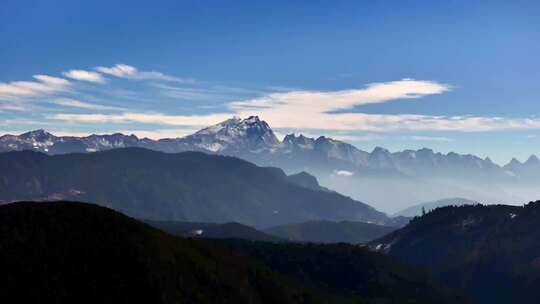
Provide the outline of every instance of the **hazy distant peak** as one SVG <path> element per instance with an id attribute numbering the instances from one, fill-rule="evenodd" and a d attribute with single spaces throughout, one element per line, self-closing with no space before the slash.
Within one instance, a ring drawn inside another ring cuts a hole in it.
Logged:
<path id="1" fill-rule="evenodd" d="M 389 150 L 386 149 L 382 147 L 378 146 L 373 149 L 372 154 L 388 154 L 390 153 Z"/>
<path id="2" fill-rule="evenodd" d="M 396 213 L 392 216 L 403 216 L 412 217 L 421 215 L 423 211 L 428 212 L 437 208 L 448 206 L 452 206 L 473 205 L 478 203 L 473 200 L 468 199 L 459 197 L 450 198 L 440 199 L 435 201 L 427 202 L 411 206 Z"/>
<path id="3" fill-rule="evenodd" d="M 508 167 L 513 167 L 522 165 L 522 163 L 518 160 L 516 158 L 512 158 L 510 162 L 504 166 L 505 168 Z"/>
<path id="4" fill-rule="evenodd" d="M 536 165 L 540 164 L 540 160 L 537 156 L 533 154 L 533 155 L 530 156 L 524 164 L 527 165 Z"/>

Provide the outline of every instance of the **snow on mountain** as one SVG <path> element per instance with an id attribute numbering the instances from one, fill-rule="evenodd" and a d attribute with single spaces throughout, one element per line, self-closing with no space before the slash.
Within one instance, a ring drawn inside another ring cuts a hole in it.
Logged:
<path id="1" fill-rule="evenodd" d="M 24 133 L 18 136 L 7 135 L 0 137 L 0 151 L 23 150 L 36 150 L 41 151 L 46 153 L 49 152 L 49 148 L 54 145 L 58 138 L 42 129 L 37 130 Z"/>
<path id="2" fill-rule="evenodd" d="M 273 131 L 265 121 L 261 121 L 257 116 L 252 116 L 245 119 L 241 119 L 236 117 L 206 128 L 178 140 L 187 145 L 191 145 L 200 149 L 216 153 L 224 153 L 229 154 L 235 152 L 244 152 L 248 151 L 253 152 L 268 151 L 278 146 L 280 143 Z"/>
<path id="3" fill-rule="evenodd" d="M 363 151 L 347 143 L 324 136 L 313 138 L 302 135 L 288 134 L 281 143 L 267 123 L 256 116 L 251 116 L 245 119 L 235 117 L 201 130 L 191 135 L 181 138 L 155 140 L 117 133 L 109 135 L 92 135 L 85 137 L 57 137 L 43 130 L 37 130 L 18 135 L 5 135 L 0 137 L 0 151 L 33 150 L 51 154 L 60 154 L 76 152 L 92 152 L 125 147 L 142 147 L 172 153 L 192 150 L 236 156 L 252 161 L 260 165 L 269 165 L 278 166 L 291 171 L 313 169 L 332 173 L 336 170 L 345 170 L 365 174 L 374 170 L 392 171 L 411 176 L 448 176 L 452 177 L 467 176 L 502 176 L 506 178 L 524 176 L 529 176 L 540 167 L 540 161 L 534 154 L 526 162 L 522 163 L 514 159 L 502 168 L 488 158 L 482 159 L 473 155 L 463 155 L 451 152 L 447 154 L 437 153 L 430 149 L 408 150 L 393 153 L 381 147 L 377 147 L 371 152 Z"/>
<path id="4" fill-rule="evenodd" d="M 315 145 L 315 140 L 312 138 L 305 137 L 305 136 L 301 134 L 297 136 L 293 133 L 294 134 L 289 134 L 284 137 L 283 144 L 290 153 L 292 149 L 307 150 L 313 150 Z"/>

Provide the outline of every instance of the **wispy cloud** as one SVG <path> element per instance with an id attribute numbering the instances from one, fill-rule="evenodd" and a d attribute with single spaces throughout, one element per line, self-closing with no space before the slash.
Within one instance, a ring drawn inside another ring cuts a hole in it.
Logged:
<path id="1" fill-rule="evenodd" d="M 131 122 L 151 124 L 166 125 L 191 126 L 207 126 L 214 123 L 228 119 L 232 115 L 228 114 L 191 115 L 169 115 L 158 113 L 123 113 L 121 114 L 56 114 L 48 116 L 49 119 L 71 122 L 100 123 L 124 123 Z"/>
<path id="2" fill-rule="evenodd" d="M 158 80 L 174 82 L 183 83 L 195 83 L 195 80 L 182 78 L 177 77 L 168 75 L 157 71 L 139 71 L 136 67 L 125 64 L 117 64 L 112 67 L 105 67 L 101 66 L 94 69 L 101 73 L 106 74 L 120 78 L 123 78 L 137 80 Z"/>
<path id="3" fill-rule="evenodd" d="M 26 109 L 24 106 L 20 105 L 10 104 L 6 104 L 0 103 L 0 112 L 5 111 L 25 111 Z"/>
<path id="4" fill-rule="evenodd" d="M 220 100 L 224 98 L 224 94 L 221 92 L 205 88 L 179 87 L 160 83 L 155 85 L 155 87 L 160 89 L 162 95 L 170 97 L 175 99 L 184 100 L 214 100 L 212 101 Z"/>
<path id="5" fill-rule="evenodd" d="M 361 89 L 334 91 L 295 91 L 271 94 L 265 97 L 235 102 L 231 103 L 231 108 L 241 116 L 250 115 L 247 113 L 257 113 L 278 127 L 284 128 L 346 130 L 380 130 L 380 127 L 374 127 L 372 123 L 377 123 L 380 118 L 388 120 L 397 120 L 396 115 L 372 115 L 360 113 L 337 113 L 337 111 L 346 111 L 361 105 L 387 102 L 402 99 L 417 99 L 425 96 L 441 94 L 450 90 L 452 86 L 432 81 L 428 81 L 408 79 L 381 83 L 372 83 Z M 411 115 L 408 119 L 415 119 Z"/>
<path id="6" fill-rule="evenodd" d="M 104 77 L 100 74 L 96 72 L 83 70 L 70 70 L 62 73 L 64 76 L 75 80 L 91 82 L 96 83 L 105 83 L 106 81 Z"/>
<path id="7" fill-rule="evenodd" d="M 399 99 L 412 99 L 419 98 L 430 95 L 441 94 L 452 89 L 449 85 L 439 83 L 432 81 L 427 81 L 408 79 L 382 83 L 373 83 L 368 85 L 363 89 L 358 89 L 335 91 L 293 91 L 282 93 L 277 93 L 271 94 L 265 97 L 235 102 L 231 104 L 231 107 L 240 111 L 245 110 L 258 110 L 262 109 L 273 110 L 296 110 L 300 108 L 304 110 L 308 109 L 310 112 L 325 113 L 341 110 L 349 109 L 355 106 L 376 103 L 382 103 Z"/>
<path id="8" fill-rule="evenodd" d="M 70 86 L 70 82 L 66 79 L 45 75 L 35 75 L 32 77 L 38 81 L 17 81 L 6 83 L 0 83 L 0 100 L 18 100 L 22 98 L 28 98 L 42 95 L 51 94 L 67 90 Z"/>
<path id="9" fill-rule="evenodd" d="M 146 130 L 122 130 L 118 132 L 125 134 L 133 134 L 140 138 L 148 138 L 156 140 L 166 138 L 174 138 L 183 137 L 192 134 L 198 130 L 197 128 L 192 128 L 186 127 L 188 128 L 174 129 L 168 129 Z"/>
<path id="10" fill-rule="evenodd" d="M 140 96 L 130 96 L 134 104 L 129 106 L 130 110 L 84 101 L 95 99 L 88 90 L 99 90 L 99 87 L 83 90 L 77 83 L 63 78 L 46 75 L 35 75 L 33 81 L 16 81 L 0 84 L 0 111 L 20 111 L 28 108 L 26 101 L 43 102 L 43 97 L 47 97 L 47 101 L 66 107 L 85 109 L 92 113 L 44 113 L 47 118 L 56 121 L 90 123 L 136 123 L 169 126 L 206 126 L 226 119 L 234 115 L 243 117 L 257 115 L 266 120 L 276 129 L 281 130 L 323 131 L 339 139 L 347 141 L 368 141 L 383 140 L 382 133 L 392 132 L 437 131 L 454 131 L 469 132 L 528 129 L 540 129 L 540 118 L 536 117 L 510 118 L 481 116 L 455 116 L 407 114 L 373 114 L 361 113 L 357 107 L 368 104 L 385 103 L 404 99 L 415 100 L 446 93 L 454 88 L 450 85 L 430 80 L 403 79 L 395 81 L 372 83 L 360 88 L 335 91 L 298 90 L 250 93 L 237 95 L 236 101 L 221 100 L 219 106 L 215 106 L 220 94 L 225 94 L 219 89 L 215 89 L 215 85 L 200 86 L 171 86 L 165 82 L 191 83 L 191 80 L 175 77 L 155 71 L 141 71 L 132 65 L 118 64 L 111 67 L 97 67 L 94 71 L 80 70 L 69 70 L 63 74 L 73 80 L 101 83 L 106 81 L 104 75 L 131 80 L 151 80 L 152 87 L 159 89 L 158 93 L 162 94 L 166 90 L 170 95 L 165 97 L 195 101 L 209 99 L 212 103 L 198 105 L 202 113 L 195 115 L 172 115 L 161 112 L 149 112 L 143 109 L 137 110 L 137 103 L 140 103 Z M 448 141 L 447 137 L 415 136 L 411 140 L 436 141 Z M 123 111 L 123 113 L 114 113 L 104 112 L 112 110 Z M 123 90 L 121 85 L 112 90 Z M 243 96 L 263 96 L 252 98 L 247 98 Z M 51 99 L 49 95 L 54 95 L 55 99 Z M 366 132 L 375 133 L 366 136 Z M 148 91 L 141 96 L 148 96 Z M 362 131 L 363 135 L 354 134 Z"/>
<path id="11" fill-rule="evenodd" d="M 95 70 L 99 71 L 99 72 L 121 78 L 127 78 L 134 77 L 138 72 L 136 68 L 135 67 L 124 64 L 118 64 L 112 67 L 96 67 Z"/>
<path id="12" fill-rule="evenodd" d="M 341 132 L 363 131 L 375 132 L 430 131 L 454 131 L 471 132 L 522 129 L 540 129 L 540 118 L 515 118 L 468 116 L 440 116 L 409 114 L 371 114 L 352 112 L 345 112 L 356 106 L 373 103 L 382 103 L 402 99 L 416 99 L 449 91 L 451 86 L 432 81 L 405 79 L 397 81 L 371 84 L 362 89 L 338 91 L 295 91 L 269 94 L 265 97 L 233 102 L 228 104 L 230 111 L 189 116 L 181 115 L 168 115 L 160 113 L 145 113 L 135 112 L 120 114 L 58 114 L 49 117 L 52 119 L 75 122 L 134 122 L 167 125 L 195 125 L 202 126 L 215 123 L 235 115 L 244 117 L 256 114 L 267 120 L 275 129 L 322 130 Z"/>
<path id="13" fill-rule="evenodd" d="M 120 108 L 107 106 L 103 106 L 80 101 L 80 99 L 87 99 L 83 96 L 90 97 L 94 94 L 101 95 L 113 92 L 122 92 L 122 96 L 117 95 L 112 97 L 122 99 L 127 96 L 127 90 L 121 86 L 109 87 L 106 92 L 96 86 L 92 87 L 87 86 L 83 86 L 78 82 L 86 82 L 103 84 L 107 82 L 106 75 L 134 80 L 151 80 L 153 84 L 165 84 L 165 82 L 173 82 L 185 84 L 194 84 L 195 80 L 180 78 L 168 75 L 155 71 L 140 71 L 136 68 L 132 66 L 122 64 L 118 64 L 111 68 L 99 67 L 94 71 L 81 69 L 71 69 L 61 73 L 65 78 L 40 74 L 33 76 L 34 80 L 24 81 L 0 82 L 0 111 L 4 112 L 9 111 L 28 111 L 36 108 L 30 107 L 35 103 L 41 103 L 45 100 L 49 100 L 51 95 L 57 97 L 57 101 L 53 103 L 65 106 L 82 108 L 95 111 L 104 110 L 119 110 Z M 190 98 L 201 97 L 196 94 L 203 94 L 205 90 L 195 91 L 184 91 L 185 98 Z M 141 100 L 140 96 L 136 96 L 137 93 L 133 93 L 130 97 L 137 101 Z M 140 94 L 143 90 L 133 89 Z M 72 101 L 77 99 L 79 102 Z M 71 81 L 67 79 L 75 80 Z"/>

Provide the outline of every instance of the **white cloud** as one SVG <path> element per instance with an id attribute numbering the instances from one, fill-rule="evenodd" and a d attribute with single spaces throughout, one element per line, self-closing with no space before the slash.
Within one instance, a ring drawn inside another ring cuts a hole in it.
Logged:
<path id="1" fill-rule="evenodd" d="M 27 98 L 56 93 L 68 89 L 70 85 L 69 81 L 65 79 L 46 75 L 35 75 L 32 77 L 38 81 L 17 81 L 6 83 L 0 82 L 0 100 L 18 100 L 22 98 Z"/>
<path id="2" fill-rule="evenodd" d="M 123 108 L 94 104 L 81 101 L 76 99 L 66 98 L 60 98 L 53 100 L 51 103 L 64 106 L 71 107 L 86 109 L 93 110 L 124 110 Z"/>
<path id="3" fill-rule="evenodd" d="M 105 78 L 102 77 L 102 75 L 96 72 L 91 71 L 79 70 L 71 70 L 67 71 L 62 73 L 62 74 L 67 77 L 75 80 L 91 82 L 96 83 L 105 83 Z"/>
<path id="4" fill-rule="evenodd" d="M 140 138 L 145 138 L 145 137 L 156 140 L 166 138 L 175 138 L 182 137 L 193 134 L 195 132 L 200 129 L 194 128 L 184 128 L 180 129 L 169 129 L 147 130 L 122 130 L 118 132 L 125 134 L 133 134 Z"/>
<path id="5" fill-rule="evenodd" d="M 118 64 L 113 67 L 96 67 L 95 70 L 99 71 L 99 72 L 121 78 L 127 78 L 132 77 L 137 74 L 138 71 L 135 67 L 124 64 Z"/>
<path id="6" fill-rule="evenodd" d="M 169 115 L 158 113 L 138 113 L 134 112 L 121 114 L 59 114 L 51 116 L 52 119 L 75 122 L 134 122 L 167 125 L 184 125 L 203 126 L 216 123 L 235 115 L 246 117 L 255 114 L 268 121 L 270 125 L 277 129 L 320 130 L 339 132 L 364 131 L 375 132 L 418 131 L 455 131 L 470 132 L 521 129 L 540 129 L 540 118 L 514 118 L 467 116 L 438 116 L 409 114 L 389 115 L 385 114 L 337 113 L 332 111 L 345 110 L 363 104 L 388 102 L 400 99 L 414 99 L 426 96 L 443 93 L 451 89 L 451 86 L 431 81 L 406 79 L 384 83 L 373 83 L 362 89 L 324 92 L 316 91 L 294 91 L 286 93 L 276 93 L 260 98 L 234 102 L 230 104 L 231 112 L 196 115 Z"/>
<path id="7" fill-rule="evenodd" d="M 338 170 L 334 172 L 336 173 L 335 174 L 339 176 L 345 177 L 349 177 L 354 175 L 354 172 L 343 170 Z"/>
<path id="8" fill-rule="evenodd" d="M 276 129 L 302 130 L 304 132 L 324 130 L 335 138 L 347 141 L 379 140 L 383 137 L 377 134 L 365 135 L 350 134 L 358 131 L 379 133 L 409 131 L 457 131 L 468 132 L 521 129 L 540 129 L 540 117 L 514 118 L 472 116 L 442 116 L 407 114 L 370 114 L 347 111 L 357 106 L 368 104 L 389 102 L 401 99 L 415 99 L 445 93 L 453 88 L 449 85 L 432 81 L 404 79 L 396 81 L 369 84 L 365 88 L 336 91 L 314 91 L 298 90 L 268 94 L 264 97 L 237 101 L 228 104 L 228 111 L 196 115 L 170 115 L 159 113 L 146 113 L 134 111 L 125 113 L 74 114 L 66 113 L 50 115 L 50 119 L 73 122 L 100 123 L 105 122 L 138 123 L 178 126 L 206 126 L 226 119 L 234 115 L 245 117 L 252 115 L 258 115 Z M 34 75 L 35 81 L 19 81 L 7 83 L 0 83 L 0 100 L 8 100 L 7 104 L 1 104 L 2 109 L 21 109 L 21 105 L 8 102 L 25 97 L 39 97 L 68 90 L 72 84 L 67 80 L 46 75 Z M 98 82 L 105 79 L 98 72 L 112 76 L 130 79 L 156 79 L 176 81 L 185 81 L 159 72 L 146 72 L 129 65 L 118 64 L 112 67 L 98 67 L 96 72 L 77 70 L 68 71 L 64 74 L 75 79 Z M 95 110 L 111 110 L 111 107 L 93 104 L 74 99 L 61 98 L 54 102 L 60 105 Z M 414 140 L 430 140 L 447 141 L 444 137 L 418 137 Z M 202 92 L 191 90 L 184 90 L 180 92 L 193 98 L 193 94 Z"/>
<path id="9" fill-rule="evenodd" d="M 114 76 L 120 78 L 124 78 L 138 80 L 158 80 L 174 82 L 185 83 L 194 83 L 195 81 L 191 79 L 186 79 L 168 75 L 155 71 L 140 71 L 135 67 L 125 64 L 117 64 L 112 67 L 105 67 L 101 66 L 94 69 L 97 71 L 106 74 Z"/>
<path id="10" fill-rule="evenodd" d="M 68 80 L 61 78 L 46 75 L 40 74 L 32 76 L 43 83 L 53 87 L 57 87 L 59 88 L 68 86 L 70 84 Z"/>
<path id="11" fill-rule="evenodd" d="M 25 107 L 21 105 L 9 104 L 0 104 L 0 112 L 5 111 L 25 111 L 26 109 Z"/>
<path id="12" fill-rule="evenodd" d="M 450 90 L 451 86 L 431 81 L 421 81 L 409 79 L 382 83 L 374 83 L 370 84 L 364 89 L 359 89 L 336 91 L 293 91 L 282 93 L 277 93 L 271 94 L 265 97 L 242 101 L 235 102 L 231 104 L 232 108 L 240 110 L 293 110 L 297 109 L 308 110 L 311 112 L 324 113 L 341 110 L 349 109 L 355 106 L 374 103 L 382 103 L 398 99 L 411 99 L 418 98 L 429 95 L 440 94 Z"/>
<path id="13" fill-rule="evenodd" d="M 360 113 L 335 113 L 335 111 L 342 111 L 361 105 L 376 103 L 382 103 L 400 99 L 414 99 L 430 95 L 441 94 L 452 89 L 449 85 L 428 81 L 405 79 L 404 80 L 381 83 L 372 83 L 362 89 L 335 91 L 296 91 L 271 94 L 265 97 L 234 102 L 230 106 L 238 115 L 245 116 L 255 112 L 276 127 L 281 128 L 344 130 L 380 130 L 380 127 L 374 127 L 373 123 L 378 123 L 379 119 L 390 120 L 396 120 L 396 115 L 372 115 Z M 419 116 L 407 116 L 408 119 L 414 119 Z"/>
<path id="14" fill-rule="evenodd" d="M 56 114 L 48 116 L 49 119 L 71 122 L 102 123 L 110 122 L 117 123 L 126 123 L 131 122 L 152 124 L 167 125 L 197 126 L 202 127 L 210 125 L 230 118 L 232 114 L 220 114 L 198 115 L 169 115 L 158 113 L 123 113 L 121 114 Z"/>

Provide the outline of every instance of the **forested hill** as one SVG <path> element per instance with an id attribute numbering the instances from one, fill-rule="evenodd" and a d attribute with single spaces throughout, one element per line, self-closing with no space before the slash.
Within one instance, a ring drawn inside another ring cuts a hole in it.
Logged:
<path id="1" fill-rule="evenodd" d="M 462 288 L 474 295 L 480 303 L 540 303 L 540 231 L 540 201 L 530 203 L 522 207 L 518 206 L 494 205 L 487 206 L 481 205 L 439 208 L 411 221 L 409 225 L 382 238 L 372 242 L 371 246 L 405 262 L 431 269 L 438 277 L 452 286 Z"/>
<path id="2" fill-rule="evenodd" d="M 247 241 L 214 241 L 177 238 L 109 209 L 94 205 L 70 202 L 40 203 L 22 202 L 0 206 L 0 269 L 1 303 L 236 303 L 468 303 L 460 297 L 435 283 L 420 271 L 404 266 L 390 258 L 355 246 L 343 245 L 338 246 L 278 244 Z"/>

